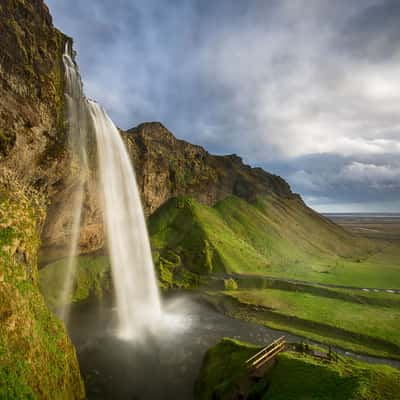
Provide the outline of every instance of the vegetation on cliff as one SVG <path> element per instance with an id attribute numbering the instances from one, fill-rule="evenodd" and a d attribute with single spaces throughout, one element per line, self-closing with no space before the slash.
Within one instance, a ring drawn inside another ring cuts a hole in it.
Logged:
<path id="1" fill-rule="evenodd" d="M 265 375 L 256 381 L 249 379 L 249 372 L 245 366 L 244 361 L 259 350 L 254 346 L 229 339 L 224 339 L 215 346 L 209 349 L 204 359 L 202 368 L 198 377 L 195 390 L 196 399 L 201 400 L 205 399 L 225 400 L 239 398 L 240 393 L 245 393 L 249 399 L 282 400 L 308 399 L 329 400 L 339 399 L 364 400 L 373 400 L 396 399 L 400 390 L 400 372 L 394 368 L 358 362 L 338 356 L 330 360 L 321 360 L 310 355 L 294 352 L 285 352 L 278 355 L 276 365 Z"/>
<path id="2" fill-rule="evenodd" d="M 109 259 L 105 256 L 80 256 L 76 258 L 76 274 L 75 272 L 71 296 L 68 300 L 69 303 L 78 303 L 96 299 L 97 300 L 101 299 L 104 295 L 111 293 L 112 289 L 111 271 Z M 46 266 L 39 271 L 39 287 L 46 300 L 47 304 L 53 309 L 57 309 L 60 305 L 60 298 L 67 274 L 69 259 L 61 259 Z"/>
<path id="3" fill-rule="evenodd" d="M 0 358 L 0 398 L 27 398 L 54 399 L 55 393 L 59 399 L 84 399 L 84 389 L 74 348 L 67 335 L 63 324 L 48 310 L 37 284 L 37 253 L 39 242 L 38 232 L 40 224 L 44 217 L 43 203 L 40 196 L 31 191 L 28 192 L 11 178 L 13 174 L 7 174 L 2 170 L 0 198 Z"/>

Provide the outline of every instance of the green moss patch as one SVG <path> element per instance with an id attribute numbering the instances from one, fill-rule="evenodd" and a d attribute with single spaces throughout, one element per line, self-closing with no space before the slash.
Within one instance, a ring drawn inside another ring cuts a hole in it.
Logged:
<path id="1" fill-rule="evenodd" d="M 237 398 L 241 394 L 250 399 L 275 400 L 337 400 L 341 399 L 356 400 L 378 400 L 399 398 L 400 388 L 400 372 L 394 368 L 358 362 L 338 356 L 330 360 L 321 360 L 311 355 L 292 352 L 285 352 L 280 354 L 274 367 L 258 380 L 253 380 L 249 377 L 249 373 L 244 366 L 244 361 L 251 355 L 255 353 L 257 349 L 245 343 L 224 339 L 207 352 L 195 387 L 196 399 L 200 400 L 213 399 L 217 400 Z"/>
<path id="2" fill-rule="evenodd" d="M 27 194 L 17 183 L 6 179 L 2 176 L 1 183 L 3 188 L 0 198 L 0 343 L 0 398 L 11 399 L 83 399 L 85 395 L 74 348 L 66 333 L 64 325 L 49 311 L 37 286 L 37 252 L 39 244 L 38 228 L 44 216 L 43 206 L 34 192 Z"/>
<path id="3" fill-rule="evenodd" d="M 69 303 L 76 303 L 90 300 L 91 299 L 98 299 L 111 292 L 112 286 L 110 263 L 108 257 L 102 256 L 78 256 L 75 260 L 75 271 L 71 295 L 69 299 Z M 49 306 L 56 309 L 59 305 L 60 298 L 67 275 L 68 267 L 70 259 L 63 259 L 46 266 L 39 271 L 39 287 Z"/>

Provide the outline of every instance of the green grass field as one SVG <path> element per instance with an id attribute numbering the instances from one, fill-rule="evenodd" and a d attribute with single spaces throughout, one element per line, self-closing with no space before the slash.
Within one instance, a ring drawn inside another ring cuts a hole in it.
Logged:
<path id="1" fill-rule="evenodd" d="M 389 358 L 400 359 L 400 340 L 398 333 L 400 326 L 400 296 L 395 294 L 381 293 L 366 293 L 347 289 L 317 288 L 316 292 L 310 287 L 293 290 L 289 287 L 284 290 L 271 288 L 263 289 L 243 289 L 220 292 L 210 292 L 208 298 L 227 314 L 234 317 L 258 323 L 273 328 L 283 330 L 327 344 L 337 346 L 351 351 Z"/>
<path id="2" fill-rule="evenodd" d="M 254 346 L 229 339 L 224 339 L 209 350 L 204 358 L 203 365 L 195 386 L 195 396 L 197 400 L 213 399 L 218 400 L 238 398 L 240 392 L 247 399 L 278 400 L 380 400 L 389 399 L 394 400 L 400 398 L 400 372 L 390 367 L 367 364 L 340 357 L 327 361 L 322 361 L 309 354 L 303 354 L 291 351 L 278 354 L 277 362 L 271 371 L 257 382 L 249 378 L 249 373 L 244 364 L 245 360 L 258 350 Z"/>
<path id="3" fill-rule="evenodd" d="M 243 304 L 258 305 L 265 307 L 275 313 L 305 321 L 310 321 L 365 337 L 365 342 L 373 346 L 374 342 L 368 338 L 381 340 L 395 345 L 392 350 L 398 349 L 396 356 L 400 357 L 400 338 L 398 334 L 400 327 L 400 303 L 390 303 L 386 306 L 368 304 L 334 298 L 330 298 L 313 294 L 272 289 L 265 290 L 237 291 L 225 292 Z M 397 301 L 399 296 L 393 294 L 391 300 Z"/>
<path id="4" fill-rule="evenodd" d="M 301 263 L 275 264 L 268 270 L 267 275 L 273 277 L 296 279 L 317 283 L 342 285 L 346 286 L 368 288 L 396 289 L 400 289 L 400 246 L 389 244 L 384 244 L 379 251 L 369 256 L 361 261 L 357 261 L 345 259 L 338 259 L 332 262 L 322 258 L 309 264 Z"/>

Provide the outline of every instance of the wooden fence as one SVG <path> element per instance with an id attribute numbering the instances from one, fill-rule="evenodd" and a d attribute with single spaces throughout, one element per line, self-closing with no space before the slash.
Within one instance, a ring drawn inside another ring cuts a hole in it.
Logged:
<path id="1" fill-rule="evenodd" d="M 285 344 L 284 335 L 258 352 L 246 361 L 245 363 L 248 368 L 254 369 L 258 369 L 263 366 L 276 357 L 276 355 L 285 349 Z"/>

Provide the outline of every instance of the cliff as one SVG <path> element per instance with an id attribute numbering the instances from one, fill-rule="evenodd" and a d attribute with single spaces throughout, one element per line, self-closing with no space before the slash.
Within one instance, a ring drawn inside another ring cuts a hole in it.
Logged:
<path id="1" fill-rule="evenodd" d="M 0 35 L 2 44 L 0 48 L 0 166 L 11 170 L 19 180 L 50 195 L 57 189 L 57 184 L 64 171 L 66 158 L 65 147 L 66 142 L 63 110 L 64 106 L 64 92 L 62 58 L 66 37 L 53 27 L 51 17 L 47 8 L 41 0 L 30 1 L 26 0 L 3 0 L 0 6 Z"/>
<path id="2" fill-rule="evenodd" d="M 39 244 L 39 227 L 45 215 L 45 209 L 42 196 L 15 181 L 13 177 L 3 175 L 0 180 L 1 187 L 0 194 L 0 330 L 0 398 L 15 399 L 36 398 L 52 400 L 56 394 L 58 399 L 83 399 L 85 395 L 75 350 L 65 330 L 64 324 L 49 311 L 38 289 L 37 255 Z"/>
<path id="3" fill-rule="evenodd" d="M 253 168 L 243 163 L 241 158 L 236 155 L 219 156 L 211 155 L 203 148 L 178 139 L 159 122 L 144 123 L 123 133 L 135 168 L 138 182 L 142 195 L 143 205 L 147 214 L 151 214 L 164 203 L 171 198 L 181 196 L 190 196 L 202 203 L 211 206 L 229 196 L 234 195 L 251 202 L 255 200 L 258 196 L 272 193 L 285 198 L 293 196 L 289 186 L 281 177 L 271 174 L 259 168 Z"/>
<path id="4" fill-rule="evenodd" d="M 0 398 L 80 399 L 84 397 L 84 389 L 74 348 L 67 335 L 63 324 L 48 310 L 38 289 L 37 274 L 37 255 L 40 244 L 39 235 L 45 219 L 48 199 L 58 191 L 59 182 L 65 174 L 68 157 L 65 146 L 63 69 L 61 57 L 67 38 L 53 27 L 50 14 L 42 0 L 2 0 L 0 7 L 0 257 Z"/>

